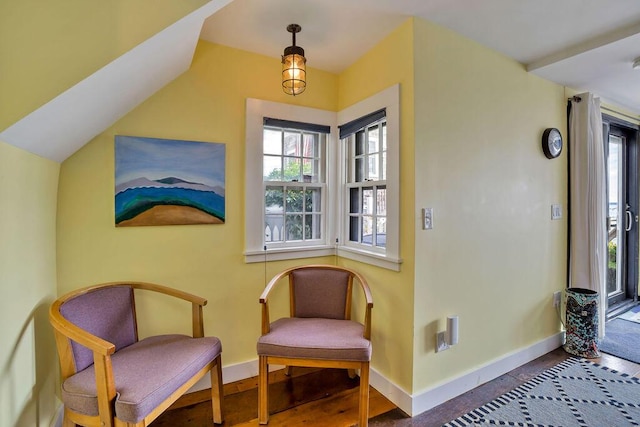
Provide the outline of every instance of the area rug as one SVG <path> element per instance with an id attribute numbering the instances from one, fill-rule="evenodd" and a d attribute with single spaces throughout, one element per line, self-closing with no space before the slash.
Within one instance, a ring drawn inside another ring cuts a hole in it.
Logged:
<path id="1" fill-rule="evenodd" d="M 638 305 L 629 310 L 622 314 L 617 317 L 618 318 L 638 323 L 640 323 L 640 305 Z"/>
<path id="2" fill-rule="evenodd" d="M 640 379 L 632 377 L 582 359 L 570 358 L 534 378 L 521 386 L 478 408 L 446 424 L 445 427 L 512 425 L 513 426 L 575 427 L 640 426 Z"/>
<path id="3" fill-rule="evenodd" d="M 636 363 L 640 363 L 640 324 L 623 319 L 617 318 L 606 323 L 605 328 L 605 336 L 600 343 L 599 348 L 602 352 L 614 355 L 621 358 L 632 361 Z"/>

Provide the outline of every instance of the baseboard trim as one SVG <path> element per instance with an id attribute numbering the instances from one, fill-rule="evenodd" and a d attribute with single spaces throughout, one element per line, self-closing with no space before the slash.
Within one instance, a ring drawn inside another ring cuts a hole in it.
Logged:
<path id="1" fill-rule="evenodd" d="M 494 379 L 547 353 L 561 346 L 563 341 L 563 331 L 530 346 L 514 351 L 453 379 L 425 390 L 412 396 L 412 407 L 409 413 L 397 403 L 393 402 L 410 415 L 415 416 L 437 406 L 478 386 Z"/>

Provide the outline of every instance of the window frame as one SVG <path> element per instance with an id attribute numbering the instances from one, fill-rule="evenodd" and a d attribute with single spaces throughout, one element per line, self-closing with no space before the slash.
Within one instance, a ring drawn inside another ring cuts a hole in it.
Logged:
<path id="1" fill-rule="evenodd" d="M 335 255 L 335 249 L 335 227 L 332 221 L 325 219 L 335 216 L 335 204 L 331 202 L 329 194 L 333 193 L 335 185 L 335 177 L 329 172 L 335 162 L 335 135 L 337 135 L 336 116 L 334 112 L 318 109 L 248 98 L 246 102 L 245 185 L 245 262 L 249 263 Z M 265 117 L 275 117 L 279 119 L 295 122 L 311 123 L 330 127 L 330 132 L 326 139 L 325 177 L 323 198 L 324 206 L 323 213 L 325 225 L 324 235 L 317 244 L 293 245 L 283 245 L 268 248 L 264 241 L 264 218 L 265 206 L 263 172 L 263 133 Z"/>
<path id="2" fill-rule="evenodd" d="M 349 187 L 347 182 L 348 164 L 348 148 L 344 141 L 340 139 L 340 175 L 339 179 L 340 187 L 340 204 L 338 208 L 340 213 L 340 219 L 337 255 L 346 258 L 379 266 L 390 270 L 399 271 L 402 260 L 400 256 L 400 229 L 399 224 L 400 202 L 399 168 L 400 162 L 400 119 L 399 100 L 400 91 L 399 85 L 394 85 L 339 112 L 338 119 L 339 124 L 348 123 L 382 109 L 386 109 L 387 147 L 386 189 L 387 210 L 386 239 L 384 250 L 374 247 L 349 242 L 348 206 L 349 200 Z M 377 184 L 382 181 L 376 181 L 371 184 Z"/>

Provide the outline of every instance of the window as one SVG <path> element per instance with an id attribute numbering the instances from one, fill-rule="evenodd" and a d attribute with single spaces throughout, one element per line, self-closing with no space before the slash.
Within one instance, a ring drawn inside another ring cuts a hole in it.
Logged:
<path id="1" fill-rule="evenodd" d="M 369 124 L 363 123 L 363 127 L 346 136 L 341 133 L 342 142 L 344 146 L 346 165 L 346 191 L 347 201 L 344 214 L 347 219 L 346 223 L 348 240 L 349 244 L 358 244 L 374 249 L 384 248 L 386 244 L 386 176 L 387 143 L 386 132 L 386 117 Z"/>
<path id="2" fill-rule="evenodd" d="M 252 99 L 247 99 L 245 211 L 245 261 L 253 262 L 335 255 L 373 264 L 398 271 L 401 262 L 399 255 L 399 87 L 397 85 L 337 113 L 328 111 Z M 338 130 L 337 123 L 344 123 Z"/>
<path id="3" fill-rule="evenodd" d="M 322 210 L 325 189 L 326 141 L 330 127 L 323 128 L 315 132 L 296 128 L 299 123 L 283 123 L 279 126 L 271 125 L 273 120 L 265 118 L 263 132 L 263 183 L 265 232 L 264 241 L 266 246 L 277 247 L 296 246 L 322 243 L 325 233 L 324 229 L 325 217 Z M 309 125 L 302 127 L 311 128 L 315 126 Z"/>
<path id="4" fill-rule="evenodd" d="M 339 189 L 341 220 L 337 252 L 339 256 L 373 264 L 397 271 L 402 261 L 400 257 L 399 220 L 400 191 L 399 178 L 399 146 L 400 142 L 399 121 L 399 86 L 395 85 L 338 113 L 338 120 L 340 132 L 342 170 Z"/>
<path id="5" fill-rule="evenodd" d="M 335 224 L 327 219 L 335 216 L 335 206 L 328 198 L 329 189 L 336 184 L 329 167 L 334 156 L 331 146 L 331 135 L 335 135 L 336 113 L 327 111 L 248 98 L 246 106 L 245 240 L 245 262 L 255 262 L 331 255 L 335 254 Z"/>

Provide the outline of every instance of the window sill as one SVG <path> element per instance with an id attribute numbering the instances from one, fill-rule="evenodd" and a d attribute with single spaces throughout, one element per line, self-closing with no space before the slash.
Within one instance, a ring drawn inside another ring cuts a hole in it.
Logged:
<path id="1" fill-rule="evenodd" d="M 324 246 L 302 247 L 296 247 L 272 249 L 257 251 L 248 251 L 244 253 L 246 263 L 253 263 L 293 259 L 310 258 L 314 257 L 331 256 L 335 255 L 335 246 L 322 245 Z"/>
<path id="2" fill-rule="evenodd" d="M 402 259 L 398 258 L 394 258 L 373 252 L 364 251 L 364 250 L 342 246 L 337 249 L 337 256 L 373 265 L 394 271 L 400 271 L 400 267 L 402 263 Z"/>
<path id="3" fill-rule="evenodd" d="M 341 257 L 395 271 L 400 271 L 400 267 L 402 263 L 402 259 L 388 257 L 380 254 L 342 246 L 336 249 L 334 246 L 316 246 L 304 248 L 288 248 L 272 249 L 264 251 L 248 251 L 244 253 L 245 259 L 245 263 L 254 263 L 308 258 L 337 255 Z"/>

